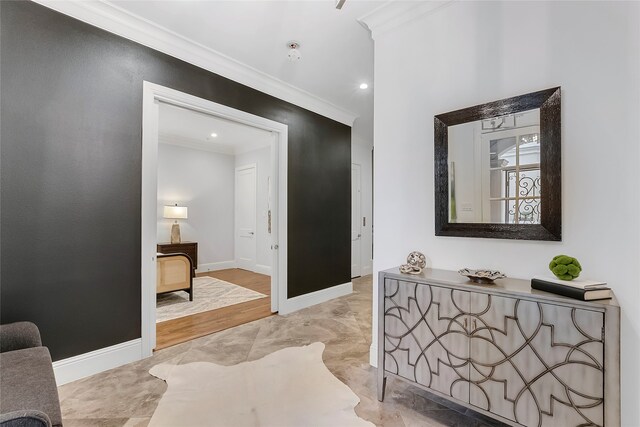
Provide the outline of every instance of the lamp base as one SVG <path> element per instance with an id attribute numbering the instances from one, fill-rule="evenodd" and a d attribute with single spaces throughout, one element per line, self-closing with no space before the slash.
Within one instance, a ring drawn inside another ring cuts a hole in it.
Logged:
<path id="1" fill-rule="evenodd" d="M 180 228 L 178 223 L 174 223 L 172 226 L 171 231 L 171 243 L 173 244 L 177 244 L 181 243 L 181 239 Z"/>

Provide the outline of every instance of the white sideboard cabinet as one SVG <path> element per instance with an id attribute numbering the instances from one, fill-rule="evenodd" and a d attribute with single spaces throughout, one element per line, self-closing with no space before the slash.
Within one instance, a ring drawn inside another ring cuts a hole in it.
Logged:
<path id="1" fill-rule="evenodd" d="M 508 424 L 530 426 L 620 426 L 619 369 L 619 307 L 615 299 L 589 302 L 576 300 L 531 289 L 529 281 L 514 279 L 500 279 L 493 285 L 478 285 L 452 271 L 428 269 L 418 276 L 402 274 L 396 268 L 379 273 L 379 291 L 378 398 L 383 401 L 386 378 L 392 376 L 408 381 L 428 391 Z"/>

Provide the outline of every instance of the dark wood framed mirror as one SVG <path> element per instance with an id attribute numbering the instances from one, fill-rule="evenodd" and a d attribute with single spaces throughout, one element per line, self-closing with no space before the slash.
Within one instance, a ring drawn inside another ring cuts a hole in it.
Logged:
<path id="1" fill-rule="evenodd" d="M 435 235 L 442 236 L 561 241 L 561 88 L 556 87 L 540 91 L 441 114 L 434 117 L 435 145 Z"/>

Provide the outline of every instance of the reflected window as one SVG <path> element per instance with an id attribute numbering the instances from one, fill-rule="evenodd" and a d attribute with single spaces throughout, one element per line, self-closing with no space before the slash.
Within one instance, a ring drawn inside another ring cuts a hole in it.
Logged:
<path id="1" fill-rule="evenodd" d="M 493 191 L 490 198 L 492 222 L 511 224 L 540 224 L 540 204 L 541 196 L 540 173 L 540 140 L 539 133 L 535 132 L 506 138 L 494 139 L 490 141 L 490 155 L 492 188 L 500 189 L 499 193 Z"/>

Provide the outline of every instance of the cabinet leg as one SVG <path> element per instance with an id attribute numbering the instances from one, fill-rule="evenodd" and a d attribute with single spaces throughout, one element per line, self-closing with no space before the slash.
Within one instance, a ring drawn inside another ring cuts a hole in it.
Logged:
<path id="1" fill-rule="evenodd" d="M 378 376 L 377 387 L 377 396 L 379 401 L 382 402 L 384 399 L 385 390 L 386 386 L 386 382 L 387 378 L 382 374 Z"/>

